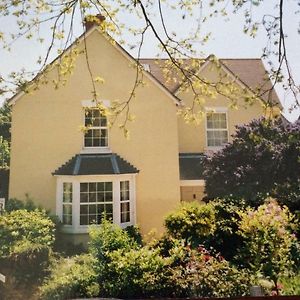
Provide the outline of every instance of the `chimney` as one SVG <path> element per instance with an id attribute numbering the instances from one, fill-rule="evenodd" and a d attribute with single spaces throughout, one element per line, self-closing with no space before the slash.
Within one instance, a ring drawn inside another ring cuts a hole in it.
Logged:
<path id="1" fill-rule="evenodd" d="M 99 26 L 105 19 L 105 17 L 103 15 L 99 14 L 95 15 L 89 15 L 85 17 L 84 22 L 85 30 L 86 32 L 91 28 L 95 26 Z"/>

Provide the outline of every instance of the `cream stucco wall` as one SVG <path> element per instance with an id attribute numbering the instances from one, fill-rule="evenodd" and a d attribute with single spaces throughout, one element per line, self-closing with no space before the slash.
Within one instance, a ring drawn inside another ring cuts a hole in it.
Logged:
<path id="1" fill-rule="evenodd" d="M 227 110 L 229 141 L 232 140 L 231 136 L 235 131 L 235 125 L 246 123 L 255 118 L 261 117 L 264 113 L 264 109 L 259 100 L 251 105 L 246 105 L 242 97 L 237 102 L 237 109 L 229 108 L 231 103 L 225 96 L 219 94 L 214 98 L 205 98 L 205 102 L 202 106 L 209 108 L 227 108 Z M 179 143 L 179 152 L 183 153 L 200 152 L 204 152 L 207 150 L 206 131 L 206 120 L 204 116 L 201 122 L 195 123 L 196 122 L 190 123 L 185 122 L 181 116 L 178 117 Z M 201 72 L 200 76 L 211 82 L 217 82 L 220 75 L 219 74 L 225 75 L 225 71 L 212 68 L 209 63 Z M 191 107 L 193 100 L 193 94 L 191 90 L 188 90 L 183 92 L 179 92 L 177 95 L 184 103 L 187 107 Z M 240 90 L 242 95 L 242 87 L 236 84 L 236 88 Z M 195 111 L 204 109 L 196 105 Z"/>
<path id="2" fill-rule="evenodd" d="M 83 145 L 83 134 L 78 127 L 83 124 L 84 116 L 81 101 L 91 99 L 92 85 L 84 54 L 80 54 L 77 59 L 74 73 L 68 80 L 66 85 L 56 90 L 51 83 L 39 86 L 39 89 L 32 94 L 27 94 L 22 97 L 13 105 L 12 116 L 11 174 L 9 191 L 10 197 L 24 199 L 27 192 L 38 204 L 55 212 L 56 185 L 56 178 L 50 174 L 82 149 Z M 118 127 L 118 120 L 110 131 L 109 138 L 110 149 L 124 158 L 140 170 L 136 183 L 137 221 L 144 234 L 154 228 L 161 232 L 164 216 L 180 202 L 180 192 L 178 158 L 178 138 L 176 108 L 171 97 L 145 76 L 146 87 L 139 87 L 136 92 L 136 98 L 130 103 L 130 113 L 136 116 L 135 122 L 129 122 L 130 139 L 126 140 L 122 131 Z M 94 77 L 99 75 L 104 78 L 105 83 L 97 87 L 100 99 L 125 101 L 132 90 L 135 79 L 135 69 L 131 67 L 131 62 L 96 30 L 86 39 L 89 61 Z M 56 78 L 56 67 L 46 75 L 49 82 Z M 84 47 L 82 42 L 79 48 Z"/>

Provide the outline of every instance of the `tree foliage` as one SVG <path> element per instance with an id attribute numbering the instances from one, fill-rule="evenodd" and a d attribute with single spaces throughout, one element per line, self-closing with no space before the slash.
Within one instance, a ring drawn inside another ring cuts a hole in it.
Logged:
<path id="1" fill-rule="evenodd" d="M 7 102 L 6 101 L 2 107 L 0 107 L 0 169 L 5 169 L 9 168 L 10 152 L 10 144 L 11 136 L 10 132 L 11 122 L 11 110 Z"/>
<path id="2" fill-rule="evenodd" d="M 18 40 L 22 39 L 35 40 L 39 43 L 47 43 L 46 50 L 37 60 L 38 70 L 28 70 L 14 71 L 10 74 L 0 74 L 0 93 L 15 92 L 16 89 L 28 92 L 28 83 L 35 75 L 39 76 L 53 58 L 60 54 L 57 66 L 59 70 L 57 79 L 53 81 L 55 87 L 65 80 L 65 75 L 69 74 L 79 53 L 74 47 L 68 54 L 61 55 L 78 37 L 78 33 L 83 31 L 85 22 L 96 22 L 103 33 L 107 34 L 110 40 L 115 39 L 128 50 L 136 50 L 137 55 L 136 74 L 136 80 L 132 91 L 122 99 L 115 112 L 128 111 L 130 102 L 134 97 L 136 88 L 143 85 L 142 67 L 139 62 L 142 48 L 149 33 L 156 39 L 159 49 L 159 55 L 169 59 L 164 68 L 164 74 L 169 79 L 186 83 L 180 88 L 193 90 L 194 96 L 194 101 L 191 107 L 185 107 L 182 111 L 183 116 L 189 120 L 197 120 L 203 116 L 205 98 L 221 94 L 230 99 L 233 106 L 239 98 L 244 98 L 249 101 L 249 95 L 245 95 L 244 91 L 237 93 L 232 84 L 237 80 L 220 76 L 218 82 L 213 82 L 195 72 L 202 65 L 204 56 L 199 46 L 209 41 L 210 33 L 201 31 L 203 25 L 210 19 L 216 17 L 228 18 L 231 13 L 244 12 L 245 22 L 241 26 L 245 34 L 255 37 L 259 27 L 264 28 L 267 34 L 266 45 L 263 50 L 262 57 L 269 58 L 271 74 L 275 84 L 283 80 L 283 73 L 287 74 L 286 86 L 293 94 L 298 105 L 299 88 L 295 82 L 289 63 L 287 50 L 285 45 L 286 31 L 284 20 L 284 1 L 280 0 L 274 2 L 274 10 L 265 14 L 261 18 L 256 15 L 257 10 L 264 1 L 254 1 L 250 0 L 242 1 L 210 1 L 206 3 L 200 0 L 188 1 L 177 0 L 173 1 L 110 0 L 92 1 L 88 0 L 82 1 L 77 0 L 67 1 L 37 1 L 19 0 L 11 3 L 3 1 L 0 4 L 0 16 L 15 20 L 15 32 L 0 32 L 0 42 L 4 48 L 10 51 Z M 176 12 L 175 24 L 187 22 L 193 20 L 194 28 L 183 36 L 177 35 L 176 28 L 172 27 L 165 17 L 170 12 Z M 88 51 L 85 47 L 83 54 L 86 58 L 93 86 L 92 97 L 97 100 L 96 82 L 102 81 L 101 74 L 93 74 L 90 67 Z M 254 93 L 253 99 L 260 98 L 271 91 L 260 88 Z M 100 13 L 104 18 L 101 22 L 93 16 Z M 220 64 L 214 60 L 216 68 L 220 68 Z M 278 59 L 278 63 L 274 65 L 274 56 Z M 46 32 L 48 36 L 43 36 L 40 32 Z M 186 64 L 186 59 L 190 59 L 190 64 Z"/>
<path id="3" fill-rule="evenodd" d="M 300 209 L 300 125 L 299 121 L 293 124 L 287 124 L 280 118 L 273 121 L 264 119 L 254 120 L 247 125 L 237 126 L 237 130 L 233 137 L 233 141 L 218 152 L 214 156 L 207 159 L 205 169 L 206 187 L 206 191 L 209 198 L 221 197 L 227 197 L 244 198 L 250 205 L 259 206 L 268 195 L 275 197 L 280 203 L 285 204 L 292 210 Z"/>

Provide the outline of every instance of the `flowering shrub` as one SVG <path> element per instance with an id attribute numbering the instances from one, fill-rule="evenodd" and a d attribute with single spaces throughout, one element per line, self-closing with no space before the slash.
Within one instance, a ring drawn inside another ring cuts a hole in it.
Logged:
<path id="1" fill-rule="evenodd" d="M 241 220 L 239 224 L 239 233 L 245 240 L 244 246 L 241 250 L 240 257 L 241 266 L 249 269 L 254 272 L 259 276 L 260 275 L 273 281 L 275 285 L 275 289 L 277 289 L 278 278 L 292 270 L 293 261 L 291 259 L 291 254 L 292 246 L 296 241 L 295 235 L 291 232 L 293 224 L 293 217 L 286 207 L 280 207 L 275 200 L 270 199 L 267 203 L 258 207 L 258 209 L 249 208 L 244 212 L 240 212 Z"/>
<path id="2" fill-rule="evenodd" d="M 267 196 L 273 196 L 282 204 L 286 205 L 292 210 L 300 210 L 300 134 L 300 121 L 286 125 L 280 118 L 274 121 L 264 119 L 254 120 L 247 125 L 237 126 L 237 130 L 233 137 L 233 141 L 212 157 L 207 159 L 205 163 L 205 167 L 206 191 L 209 198 L 221 198 L 232 196 L 238 199 L 244 198 L 251 205 L 256 207 L 263 202 Z"/>
<path id="3" fill-rule="evenodd" d="M 230 297 L 247 295 L 250 283 L 250 275 L 245 271 L 241 271 L 232 266 L 220 255 L 213 256 L 204 248 L 200 246 L 197 251 L 193 251 L 190 259 L 187 265 L 186 272 L 186 278 L 191 290 L 191 296 L 196 297 Z"/>

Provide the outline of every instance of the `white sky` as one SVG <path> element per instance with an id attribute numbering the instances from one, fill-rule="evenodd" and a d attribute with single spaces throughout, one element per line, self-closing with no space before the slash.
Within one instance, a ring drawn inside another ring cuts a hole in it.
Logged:
<path id="1" fill-rule="evenodd" d="M 244 23 L 243 12 L 229 15 L 228 20 L 220 17 L 213 18 L 200 28 L 203 34 L 211 32 L 212 36 L 206 45 L 195 45 L 195 48 L 204 55 L 214 54 L 220 58 L 257 58 L 261 56 L 263 47 L 266 46 L 266 34 L 261 26 L 255 39 L 247 36 L 243 33 L 243 25 Z M 24 68 L 29 71 L 37 69 L 36 62 L 39 55 L 44 55 L 47 48 L 47 39 L 49 36 L 46 29 L 41 29 L 41 35 L 46 38 L 46 42 L 41 44 L 34 40 L 19 40 L 14 46 L 10 52 L 0 49 L 0 74 L 6 74 Z M 287 36 L 286 41 L 289 61 L 296 83 L 300 85 L 300 35 L 297 31 L 299 24 L 300 18 L 299 14 L 294 14 L 299 8 L 296 0 L 288 0 L 284 2 L 284 26 Z M 183 21 L 180 17 L 181 11 L 165 10 L 165 18 L 168 28 L 176 33 L 178 37 L 184 37 L 188 35 L 196 25 L 195 19 L 188 16 Z M 294 110 L 289 115 L 288 110 L 291 106 L 294 100 L 289 93 L 285 92 L 279 85 L 276 89 L 280 99 L 285 109 L 284 113 L 287 118 L 292 121 L 296 119 L 300 113 L 300 109 Z M 153 57 L 158 53 L 157 42 L 153 36 L 149 34 L 146 37 L 141 57 Z M 262 16 L 267 13 L 272 13 L 273 7 L 275 1 L 264 1 L 264 4 L 254 10 L 256 20 L 261 21 Z M 15 20 L 11 17 L 2 17 L 0 20 L 0 31 L 5 33 L 14 31 L 15 26 Z M 123 22 L 130 26 L 135 27 L 139 25 L 139 21 L 135 20 L 132 16 L 126 14 L 121 16 Z M 79 36 L 83 30 L 78 18 L 77 26 L 75 27 L 76 35 Z M 134 43 L 133 37 L 127 34 L 123 38 L 130 42 Z M 131 54 L 135 55 L 134 50 L 127 49 Z M 0 98 L 0 103 L 4 100 Z M 205 14 L 205 8 L 202 13 Z M 199 13 L 195 11 L 196 16 Z"/>

